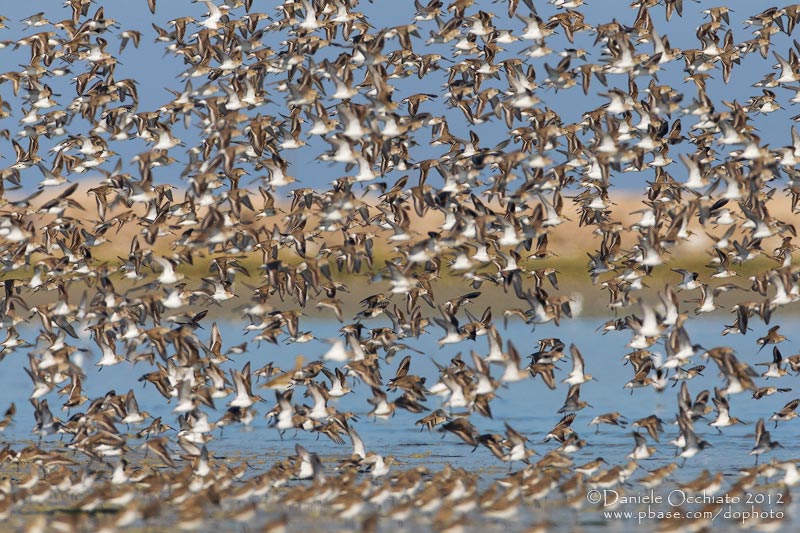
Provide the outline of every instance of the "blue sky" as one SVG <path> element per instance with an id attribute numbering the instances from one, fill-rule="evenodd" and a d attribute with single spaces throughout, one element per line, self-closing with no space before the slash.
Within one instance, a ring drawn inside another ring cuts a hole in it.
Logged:
<path id="1" fill-rule="evenodd" d="M 186 68 L 181 59 L 165 50 L 165 44 L 154 41 L 153 23 L 168 29 L 170 20 L 184 15 L 201 19 L 206 10 L 206 4 L 179 0 L 159 1 L 156 15 L 150 15 L 145 0 L 120 2 L 97 2 L 90 7 L 90 14 L 103 5 L 106 17 L 116 19 L 121 29 L 134 29 L 142 32 L 141 46 L 135 50 L 130 43 L 120 56 L 115 79 L 136 79 L 140 98 L 138 112 L 153 111 L 173 98 L 166 89 L 181 90 L 186 82 L 180 75 Z M 0 72 L 19 71 L 30 57 L 27 45 L 14 50 L 14 42 L 25 35 L 52 30 L 52 26 L 29 28 L 20 20 L 40 10 L 52 23 L 68 18 L 72 12 L 60 1 L 33 2 L 5 2 L 3 13 L 8 19 L 0 37 L 8 45 L 0 51 Z M 761 89 L 751 86 L 774 69 L 775 60 L 771 52 L 765 61 L 759 54 L 749 54 L 735 70 L 729 84 L 723 84 L 721 70 L 714 71 L 708 83 L 708 92 L 718 109 L 724 108 L 723 100 L 744 102 L 750 97 L 761 95 Z M 543 104 L 557 111 L 565 123 L 579 121 L 582 113 L 606 103 L 607 99 L 599 95 L 614 86 L 627 92 L 627 75 L 608 75 L 608 89 L 594 81 L 587 97 L 578 86 L 560 91 L 542 88 L 536 92 Z M 326 187 L 328 182 L 347 173 L 342 166 L 316 160 L 318 155 L 330 147 L 317 137 L 301 150 L 288 151 L 283 155 L 291 163 L 291 174 L 300 179 L 299 186 Z M 684 49 L 697 48 L 699 43 L 694 33 L 698 25 L 707 21 L 701 10 L 716 4 L 684 2 L 684 17 L 673 16 L 667 23 L 662 5 L 649 10 L 654 24 L 660 34 L 669 36 L 672 46 Z M 479 135 L 483 146 L 490 147 L 508 137 L 508 130 L 500 119 L 471 127 L 458 109 L 449 109 L 440 98 L 423 105 L 422 110 L 447 117 L 452 133 L 466 139 L 471 128 Z M 783 109 L 768 115 L 758 115 L 753 119 L 763 143 L 776 147 L 790 144 L 791 117 L 798 113 L 796 105 L 789 102 L 792 92 L 777 87 L 776 92 Z M 375 29 L 413 22 L 414 2 L 363 1 L 358 6 Z M 561 58 L 556 54 L 565 48 L 583 48 L 590 51 L 591 60 L 599 60 L 600 45 L 594 46 L 595 33 L 585 32 L 576 34 L 575 44 L 568 43 L 560 30 L 546 41 L 555 54 L 527 61 L 536 69 L 536 80 L 541 86 L 546 76 L 545 64 L 556 65 Z M 594 25 L 615 20 L 630 26 L 638 13 L 625 2 L 593 1 L 579 8 L 587 23 Z M 155 170 L 156 180 L 176 183 L 188 157 L 184 150 L 201 142 L 194 126 L 185 131 L 177 124 L 174 131 L 186 146 L 173 148 L 169 155 L 178 159 L 178 164 Z M 447 72 L 443 69 L 420 80 L 415 76 L 396 81 L 395 102 L 413 93 L 423 92 L 442 95 Z M 737 44 L 752 37 L 753 27 L 746 27 L 743 21 L 768 5 L 740 0 L 731 2 L 730 26 Z M 693 84 L 685 81 L 684 61 L 678 60 L 667 65 L 659 75 L 659 81 L 685 92 L 684 103 L 690 103 L 696 92 Z M 83 64 L 66 65 L 57 59 L 53 66 L 69 67 L 73 72 L 60 78 L 51 77 L 44 79 L 58 95 L 54 97 L 63 108 L 76 96 L 71 78 L 82 70 Z M 505 2 L 477 1 L 468 14 L 482 9 L 496 13 L 494 24 L 499 29 L 522 30 L 523 24 L 519 19 L 507 19 Z M 12 136 L 21 131 L 21 100 L 12 96 L 9 82 L 0 86 L 0 96 L 12 106 L 12 115 L 0 121 L 0 129 L 8 129 Z M 438 53 L 452 58 L 452 44 L 424 46 L 429 34 L 436 25 L 432 22 L 419 23 L 421 39 L 414 41 L 417 53 Z M 150 149 L 141 139 L 111 144 L 128 169 L 134 171 L 130 159 L 136 154 Z M 430 131 L 422 130 L 417 133 L 418 146 L 413 148 L 412 157 L 417 160 L 441 156 L 442 149 L 429 147 Z M 287 114 L 287 109 L 282 104 L 283 95 L 277 94 L 273 104 L 252 110 L 250 114 Z M 787 58 L 793 40 L 781 32 L 773 37 L 773 49 Z M 653 174 L 651 170 L 617 179 L 616 184 L 624 187 L 640 185 Z M 6 167 L 15 160 L 10 142 L 3 140 L 0 144 L 0 166 Z M 284 31 L 266 33 L 263 42 L 277 51 L 288 34 Z M 41 178 L 38 168 L 24 170 L 23 181 L 26 190 L 33 189 Z M 53 159 L 47 150 L 61 140 L 40 138 L 40 153 L 49 165 Z M 536 2 L 538 13 L 544 19 L 563 11 L 550 4 Z M 253 9 L 275 16 L 274 3 L 255 0 Z M 517 56 L 531 42 L 506 44 L 506 56 Z M 77 118 L 68 126 L 69 133 L 85 134 L 89 126 Z M 683 168 L 677 156 L 682 147 L 670 153 L 675 161 L 667 170 L 679 175 Z M 109 36 L 108 49 L 116 53 L 120 43 L 116 36 Z M 693 117 L 683 117 L 684 133 L 692 125 Z M 484 82 L 502 87 L 507 83 L 502 79 Z M 652 52 L 652 44 L 641 44 L 639 51 Z M 345 49 L 329 46 L 333 58 Z M 385 50 L 397 49 L 397 41 L 388 41 Z M 640 92 L 649 79 L 639 78 Z M 522 1 L 517 13 L 528 14 Z M 88 173 L 74 178 L 79 180 L 93 177 Z M 190 24 L 187 35 L 198 30 Z M 386 177 L 391 183 L 401 175 Z M 195 88 L 202 84 L 195 79 Z M 117 161 L 111 160 L 108 169 Z"/>

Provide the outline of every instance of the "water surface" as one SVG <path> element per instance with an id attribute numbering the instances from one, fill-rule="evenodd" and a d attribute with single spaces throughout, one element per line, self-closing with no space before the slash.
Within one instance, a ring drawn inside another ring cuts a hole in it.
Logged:
<path id="1" fill-rule="evenodd" d="M 623 361 L 630 332 L 597 333 L 597 319 L 577 319 L 562 323 L 560 327 L 548 324 L 531 327 L 515 321 L 499 331 L 505 341 L 511 340 L 524 357 L 536 349 L 538 339 L 555 336 L 580 348 L 594 380 L 581 386 L 581 398 L 591 405 L 578 412 L 572 427 L 588 444 L 572 456 L 577 466 L 601 456 L 611 465 L 626 465 L 634 443 L 630 429 L 603 425 L 598 433 L 588 424 L 595 415 L 619 410 L 630 422 L 655 413 L 667 423 L 660 443 L 650 442 L 656 449 L 652 457 L 639 461 L 639 468 L 630 479 L 636 481 L 649 471 L 676 461 L 676 448 L 668 442 L 679 435 L 674 421 L 679 387 L 669 387 L 660 394 L 650 388 L 628 390 L 623 387 L 633 377 L 633 369 Z M 400 470 L 422 465 L 435 472 L 447 465 L 480 473 L 482 490 L 510 472 L 509 466 L 497 460 L 484 446 L 474 449 L 451 434 L 422 431 L 414 423 L 424 415 L 399 410 L 388 420 L 369 418 L 369 387 L 350 378 L 354 393 L 329 402 L 340 411 L 351 411 L 359 415 L 355 425 L 369 451 L 398 457 Z M 753 465 L 754 425 L 759 417 L 767 418 L 799 393 L 800 389 L 753 400 L 749 391 L 730 397 L 731 413 L 747 423 L 718 431 L 706 424 L 714 418 L 713 412 L 694 423 L 698 435 L 713 445 L 688 461 L 654 492 L 665 499 L 682 483 L 694 479 L 704 470 L 724 473 L 725 484 L 717 494 L 722 497 L 740 476 L 739 469 Z M 249 426 L 231 426 L 215 431 L 208 448 L 218 460 L 247 460 L 255 473 L 266 470 L 272 463 L 293 454 L 297 442 L 319 455 L 332 473 L 336 461 L 349 457 L 352 448 L 303 431 L 286 431 L 282 437 L 262 416 L 276 404 L 272 390 L 253 390 L 266 400 L 256 406 L 258 415 Z M 550 391 L 538 377 L 504 385 L 491 403 L 493 419 L 474 413 L 469 417 L 481 433 L 503 433 L 506 422 L 529 439 L 529 446 L 540 456 L 559 445 L 542 439 L 558 421 L 568 386 L 561 383 Z M 151 369 L 144 362 L 134 366 L 126 362 L 99 371 L 93 366 L 99 355 L 91 352 L 83 359 L 85 392 L 91 400 L 113 390 L 122 395 L 132 387 L 142 409 L 178 428 L 173 409 L 155 389 L 136 380 Z M 339 322 L 306 322 L 316 338 L 307 343 L 250 343 L 248 351 L 221 365 L 226 371 L 231 368 L 241 369 L 247 361 L 256 370 L 271 361 L 277 366 L 289 370 L 300 353 L 308 361 L 322 359 L 330 345 L 323 340 L 338 337 Z M 19 409 L 15 422 L 1 436 L 16 449 L 32 439 L 33 410 L 27 399 L 32 384 L 23 369 L 28 359 L 21 350 L 7 356 L 0 377 L 0 407 L 15 401 Z M 403 340 L 424 354 L 412 353 L 411 373 L 425 377 L 429 386 L 439 379 L 435 363 L 445 366 L 459 352 L 468 362 L 471 349 L 481 354 L 489 353 L 486 337 L 441 347 L 437 343 L 441 329 L 431 326 L 428 335 Z M 716 318 L 691 320 L 685 325 L 693 341 L 710 349 L 722 340 L 735 349 L 740 360 L 753 365 L 771 360 L 771 349 L 758 350 L 755 339 L 767 331 L 760 323 L 747 335 L 720 337 L 721 321 Z M 581 514 L 563 507 L 553 516 L 534 506 L 509 524 L 519 527 L 557 516 L 559 523 L 567 528 L 633 528 L 638 519 L 614 519 L 603 516 L 603 506 L 586 505 Z M 800 428 L 797 422 L 768 423 L 773 438 L 786 446 L 762 457 L 763 461 L 792 459 Z M 691 396 L 724 385 L 713 362 L 696 357 L 693 364 L 707 364 L 704 373 L 687 383 Z M 224 349 L 250 339 L 238 324 L 220 324 Z M 763 508 L 789 512 L 790 503 L 766 505 L 781 489 L 754 487 Z M 634 483 L 607 494 L 606 503 L 619 495 L 644 496 L 650 491 Z M 391 378 L 406 352 L 399 352 L 392 361 L 380 363 L 384 382 Z M 68 413 L 58 411 L 63 400 L 52 391 L 47 397 L 55 415 L 66 420 Z M 797 377 L 790 375 L 779 380 L 756 379 L 759 386 L 771 383 L 792 388 Z M 620 505 L 617 511 L 648 512 L 659 507 L 645 504 Z M 556 378 L 559 383 L 571 370 L 569 356 L 557 364 Z M 223 415 L 226 399 L 220 399 L 215 413 L 206 409 L 212 422 Z M 699 506 L 663 504 L 661 510 L 690 510 Z M 42 447 L 62 447 L 58 436 L 49 436 Z M 431 410 L 441 406 L 441 398 L 430 396 L 426 404 Z M 302 397 L 302 387 L 297 388 L 294 403 L 311 402 Z M 784 355 L 792 354 L 792 342 L 782 344 Z M 502 366 L 493 366 L 493 377 L 502 376 Z M 209 331 L 197 330 L 198 337 L 206 342 Z M 344 364 L 328 360 L 326 366 L 331 369 Z M 131 436 L 129 443 L 134 449 L 139 441 Z M 663 352 L 663 345 L 657 344 L 651 350 Z M 554 490 L 553 501 L 561 496 Z M 400 395 L 389 392 L 390 399 Z"/>

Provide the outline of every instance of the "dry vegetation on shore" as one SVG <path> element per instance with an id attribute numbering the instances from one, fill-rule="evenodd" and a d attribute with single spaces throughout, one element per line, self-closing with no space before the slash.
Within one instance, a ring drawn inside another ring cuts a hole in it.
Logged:
<path id="1" fill-rule="evenodd" d="M 243 268 L 235 279 L 249 287 L 258 287 L 263 279 L 265 263 L 274 260 L 270 250 L 224 250 L 217 246 L 189 249 L 180 243 L 192 230 L 192 226 L 170 225 L 168 216 L 156 225 L 143 222 L 146 206 L 113 201 L 103 222 L 93 219 L 96 191 L 103 183 L 82 181 L 71 196 L 76 202 L 60 216 L 39 214 L 32 209 L 22 219 L 33 234 L 47 232 L 48 228 L 59 223 L 94 229 L 100 239 L 87 259 L 91 264 L 107 269 L 116 285 L 123 289 L 144 285 L 158 275 L 158 265 L 144 269 L 145 279 L 133 282 L 125 277 L 125 260 L 135 239 L 143 249 L 166 257 L 177 255 L 192 262 L 182 262 L 176 267 L 190 290 L 202 287 L 202 278 L 214 274 L 209 266 L 214 258 L 234 256 Z M 561 294 L 583 294 L 584 314 L 604 313 L 609 296 L 601 284 L 610 274 L 593 280 L 589 273 L 589 256 L 597 251 L 601 242 L 590 226 L 579 225 L 579 207 L 566 197 L 562 214 L 564 222 L 548 230 L 548 257 L 536 258 L 522 247 L 520 265 L 532 275 L 533 270 L 555 269 Z M 319 250 L 342 244 L 345 238 L 342 231 L 314 231 L 320 222 L 311 211 L 305 218 L 306 256 L 302 258 L 293 245 L 279 245 L 276 258 L 294 267 L 306 260 L 329 262 L 334 278 L 348 287 L 349 293 L 341 299 L 347 314 L 357 313 L 361 299 L 375 292 L 371 283 L 385 268 L 386 261 L 400 256 L 390 239 L 392 231 L 376 232 L 373 224 L 360 233 L 372 235 L 373 255 L 371 263 L 364 261 L 360 272 L 348 272 L 333 259 L 326 259 Z M 676 281 L 680 275 L 670 269 L 679 268 L 713 275 L 714 237 L 720 237 L 729 228 L 708 223 L 703 227 L 695 217 L 687 227 L 690 237 L 668 250 L 668 264 L 654 266 L 641 295 L 651 295 L 666 283 Z M 258 234 L 258 241 L 267 242 L 293 215 L 290 202 L 275 202 L 275 214 L 261 217 L 265 207 L 262 195 L 250 193 L 249 198 L 253 210 L 242 208 L 239 224 Z M 624 228 L 630 228 L 641 222 L 644 210 L 654 204 L 643 195 L 621 190 L 610 193 L 609 218 Z M 750 285 L 749 278 L 776 266 L 771 251 L 782 243 L 780 237 L 776 236 L 762 242 L 762 256 L 735 267 L 737 274 L 731 281 L 745 287 Z M 469 288 L 469 281 L 444 263 L 434 287 L 442 297 L 451 298 Z M 411 239 L 418 239 L 430 232 L 440 232 L 445 218 L 438 212 L 428 211 L 423 219 L 411 217 Z M 37 268 L 44 268 L 43 253 L 34 251 L 27 258 L 28 264 L 5 274 L 5 279 L 27 280 Z M 789 225 L 794 218 L 788 197 L 777 191 L 770 207 L 774 218 Z M 501 302 L 506 291 L 499 285 L 484 282 L 480 287 L 487 305 Z M 30 295 L 32 305 L 55 302 L 59 296 L 55 284 Z M 232 316 L 246 303 L 238 299 L 209 306 L 213 313 Z M 37 207 L 50 203 L 61 192 L 48 189 L 29 203 Z M 635 232 L 621 231 L 622 248 L 634 246 Z M 378 214 L 375 200 L 367 197 L 362 202 L 370 217 Z M 197 209 L 199 226 L 210 212 L 206 206 Z M 67 286 L 71 298 L 77 298 L 86 288 Z M 171 192 L 174 205 L 185 201 L 177 189 Z M 158 240 L 150 246 L 146 238 L 154 231 L 160 232 Z M 732 242 L 747 234 L 738 228 L 730 237 Z M 482 268 L 485 273 L 496 273 L 498 267 L 491 263 Z M 321 313 L 310 305 L 304 312 L 312 317 Z M 506 207 L 496 203 L 487 204 L 501 214 Z M 245 296 L 249 291 L 236 290 L 238 296 Z M 363 216 L 354 210 L 353 217 Z M 360 232 L 351 230 L 351 236 Z"/>

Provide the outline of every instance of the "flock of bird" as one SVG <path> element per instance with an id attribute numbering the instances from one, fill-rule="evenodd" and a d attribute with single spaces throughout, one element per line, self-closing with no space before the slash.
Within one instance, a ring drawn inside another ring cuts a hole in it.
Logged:
<path id="1" fill-rule="evenodd" d="M 775 460 L 782 432 L 797 415 L 800 398 L 747 423 L 734 416 L 737 405 L 792 391 L 791 375 L 800 373 L 800 355 L 784 356 L 787 329 L 773 323 L 800 299 L 792 219 L 775 218 L 781 201 L 792 217 L 800 208 L 800 135 L 781 118 L 800 97 L 800 44 L 792 39 L 800 6 L 770 7 L 734 26 L 728 7 L 701 9 L 678 0 L 636 0 L 610 22 L 591 22 L 579 0 L 414 2 L 414 18 L 394 27 L 375 28 L 355 0 L 286 0 L 269 12 L 255 12 L 253 0 L 202 0 L 207 13 L 160 22 L 156 0 L 140 3 L 147 28 L 105 17 L 117 3 L 67 0 L 63 11 L 37 13 L 20 21 L 0 18 L 0 32 L 23 26 L 24 37 L 0 43 L 0 56 L 29 51 L 29 62 L 0 72 L 0 128 L 16 159 L 0 164 L 1 366 L 24 366 L 32 388 L 13 392 L 33 408 L 32 438 L 4 441 L 0 453 L 0 518 L 31 530 L 114 530 L 126 526 L 202 528 L 234 523 L 269 530 L 307 527 L 321 517 L 334 527 L 393 528 L 404 522 L 451 532 L 514 519 L 534 529 L 560 526 L 543 509 L 592 510 L 586 491 L 604 489 L 633 494 L 669 483 L 689 493 L 741 495 L 768 489 L 780 498 L 780 517 L 752 516 L 741 525 L 773 531 L 789 518 L 791 487 L 800 482 L 795 460 Z M 366 424 L 395 424 L 398 409 L 419 417 L 407 430 L 427 432 L 464 452 L 459 464 L 435 468 L 388 455 L 359 436 Z M 608 299 L 610 318 L 596 334 L 630 335 L 628 354 L 595 353 L 590 339 L 508 335 L 508 324 L 555 325 L 579 315 L 587 297 Z M 561 419 L 538 440 L 492 409 L 506 387 L 563 390 L 567 398 L 554 416 Z M 216 435 L 260 422 L 287 442 L 306 434 L 318 436 L 266 467 L 253 457 L 235 464 L 213 449 Z M 145 71 L 125 77 L 125 56 L 151 40 L 185 68 L 169 88 L 172 98 L 147 109 L 139 95 L 157 99 L 162 83 Z M 707 456 L 736 423 L 754 427 L 753 450 L 730 458 L 729 469 L 679 480 L 680 469 Z M 596 380 L 588 371 L 609 364 L 631 372 L 614 412 L 596 413 L 580 393 Z M 575 422 L 628 434 L 633 448 L 622 460 L 574 461 L 590 443 L 578 434 Z M 311 313 L 341 322 L 340 335 L 312 359 L 274 360 L 265 344 L 299 346 L 315 339 Z M 610 189 L 626 180 L 624 172 L 646 176 L 636 223 L 620 221 Z M 630 420 L 624 413 L 645 387 L 676 398 L 674 412 Z M 560 267 L 573 249 L 588 255 L 584 296 L 559 288 Z M 126 366 L 131 389 L 89 398 L 83 384 L 102 382 L 104 366 Z M 715 313 L 726 321 L 718 344 L 692 342 L 688 327 L 696 316 Z M 658 523 L 663 530 L 706 529 L 722 504 L 711 501 L 699 516 Z M 696 28 L 696 48 L 676 49 L 656 23 Z M 724 344 L 724 335 L 746 335 L 759 320 L 771 328 L 743 354 Z M 555 111 L 559 100 L 601 103 L 571 122 Z M 755 125 L 760 119 L 791 140 L 779 148 L 763 143 Z M 0 423 L 0 437 L 29 424 L 11 403 Z M 730 83 L 757 93 L 743 102 L 729 101 L 711 89 Z M 220 324 L 234 303 L 242 335 L 223 341 Z M 681 262 L 706 233 L 710 238 L 702 269 Z M 318 184 L 303 174 L 302 161 L 315 160 L 330 178 Z M 432 335 L 449 360 L 421 351 L 415 341 Z M 574 222 L 592 237 L 578 244 L 558 231 Z M 142 395 L 164 401 L 162 417 L 138 408 Z M 349 394 L 366 399 L 362 410 L 340 411 L 336 403 Z M 468 468 L 480 456 L 511 469 Z M 437 365 L 435 376 L 414 373 L 429 359 Z M 692 385 L 697 375 L 716 380 L 706 391 Z M 658 79 L 677 75 L 676 88 Z"/>

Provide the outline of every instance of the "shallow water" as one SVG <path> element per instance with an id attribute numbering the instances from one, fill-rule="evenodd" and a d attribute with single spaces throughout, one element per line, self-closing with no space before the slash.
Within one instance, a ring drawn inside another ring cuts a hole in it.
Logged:
<path id="1" fill-rule="evenodd" d="M 660 443 L 647 442 L 657 448 L 652 458 L 639 460 L 639 469 L 630 479 L 635 481 L 649 471 L 675 461 L 675 447 L 668 443 L 679 434 L 672 422 L 677 411 L 678 387 L 670 387 L 660 394 L 649 388 L 630 391 L 622 388 L 634 373 L 622 360 L 631 333 L 624 331 L 602 335 L 596 332 L 597 319 L 575 319 L 556 327 L 551 324 L 537 326 L 536 330 L 517 322 L 500 331 L 504 341 L 511 340 L 521 353 L 525 364 L 538 339 L 555 336 L 580 348 L 594 380 L 581 386 L 581 398 L 591 405 L 578 412 L 572 427 L 589 445 L 572 455 L 576 466 L 601 456 L 611 465 L 625 465 L 634 444 L 630 429 L 603 425 L 598 433 L 587 423 L 598 414 L 619 410 L 630 422 L 655 413 L 667 422 Z M 484 446 L 474 450 L 451 434 L 421 431 L 413 424 L 425 414 L 413 414 L 400 409 L 388 421 L 368 418 L 370 387 L 357 383 L 354 393 L 329 402 L 340 411 L 353 411 L 359 416 L 355 425 L 369 451 L 396 456 L 402 469 L 420 465 L 437 472 L 447 464 L 481 473 L 482 489 L 509 473 L 509 466 L 498 461 Z M 730 397 L 731 413 L 747 423 L 723 429 L 722 434 L 702 420 L 695 421 L 695 431 L 714 446 L 687 460 L 654 494 L 664 499 L 671 495 L 679 499 L 675 484 L 692 480 L 704 470 L 724 472 L 725 483 L 716 496 L 722 497 L 739 476 L 739 468 L 753 466 L 754 425 L 759 417 L 767 418 L 800 392 L 800 386 L 794 391 L 777 394 L 755 401 L 747 391 Z M 218 460 L 248 460 L 255 473 L 294 453 L 296 442 L 319 454 L 331 472 L 335 461 L 350 456 L 350 443 L 340 446 L 323 437 L 288 430 L 282 437 L 262 417 L 275 404 L 272 391 L 259 389 L 266 402 L 256 405 L 258 415 L 250 426 L 231 426 L 216 432 L 208 447 Z M 551 392 L 538 377 L 503 386 L 491 404 L 493 420 L 475 413 L 470 418 L 481 433 L 504 433 L 504 421 L 530 439 L 529 447 L 541 455 L 559 445 L 542 439 L 563 415 L 557 413 L 565 398 L 567 385 L 561 383 Z M 89 354 L 82 365 L 88 375 L 84 382 L 85 393 L 92 400 L 113 389 L 121 395 L 133 387 L 140 407 L 174 427 L 178 426 L 172 407 L 150 385 L 144 386 L 136 380 L 151 369 L 145 364 L 121 364 L 98 371 L 93 366 L 98 354 Z M 585 506 L 583 511 L 532 507 L 519 514 L 513 528 L 554 519 L 568 529 L 634 528 L 639 512 L 645 513 L 644 523 L 656 524 L 646 513 L 660 510 L 692 510 L 700 506 L 670 505 L 661 501 L 661 505 L 623 504 L 615 510 L 633 512 L 636 517 L 615 519 L 603 516 L 604 506 Z M 290 369 L 299 353 L 308 361 L 321 359 L 330 346 L 321 339 L 337 337 L 340 324 L 328 322 L 304 323 L 318 338 L 304 344 L 251 344 L 247 352 L 222 365 L 223 369 L 240 368 L 249 360 L 254 371 L 272 360 L 280 368 Z M 27 400 L 32 385 L 23 368 L 28 359 L 21 350 L 7 356 L 0 374 L 0 408 L 14 401 L 19 409 L 15 421 L 0 437 L 16 448 L 32 440 L 33 411 Z M 428 387 L 438 380 L 434 361 L 443 366 L 460 351 L 468 361 L 470 349 L 484 355 L 489 350 L 485 337 L 439 348 L 436 341 L 441 331 L 429 326 L 430 334 L 403 341 L 425 354 L 412 354 L 411 373 L 426 377 Z M 692 320 L 685 324 L 692 341 L 710 348 L 723 341 L 735 349 L 740 360 L 752 364 L 771 360 L 771 347 L 759 352 L 755 340 L 768 329 L 760 323 L 747 335 L 718 337 L 725 317 Z M 763 461 L 795 458 L 794 444 L 800 436 L 800 421 L 767 424 L 773 438 L 785 446 L 761 457 Z M 761 503 L 754 507 L 789 513 L 789 500 L 777 503 L 778 488 L 756 488 L 739 503 Z M 692 399 L 701 391 L 723 385 L 714 363 L 696 357 L 693 364 L 707 364 L 704 374 L 688 382 Z M 224 349 L 250 337 L 234 324 L 220 324 Z M 650 492 L 635 483 L 606 495 L 609 504 L 620 494 L 642 497 Z M 392 377 L 405 352 L 380 367 L 385 382 Z M 793 387 L 797 378 L 791 374 L 777 381 L 757 378 L 756 383 Z M 57 411 L 63 399 L 51 392 L 48 396 L 54 415 L 66 420 L 68 413 Z M 557 364 L 556 380 L 561 381 L 570 371 L 569 356 Z M 724 513 L 714 520 L 715 527 L 733 527 L 737 521 L 725 518 Z M 217 401 L 217 413 L 208 412 L 212 421 L 223 415 L 225 399 Z M 49 436 L 42 447 L 61 447 L 58 436 Z M 430 396 L 426 405 L 431 409 L 439 407 L 442 400 Z M 786 342 L 781 345 L 784 356 L 793 353 L 794 344 Z M 208 331 L 198 330 L 198 338 L 207 341 Z M 493 367 L 493 377 L 499 377 L 503 368 Z M 331 528 L 348 527 L 347 523 L 331 523 Z M 138 440 L 131 438 L 128 445 L 136 449 Z M 299 390 L 293 402 L 304 401 Z M 344 364 L 330 361 L 327 368 Z M 389 392 L 390 399 L 400 395 Z M 658 344 L 652 350 L 664 350 Z"/>

